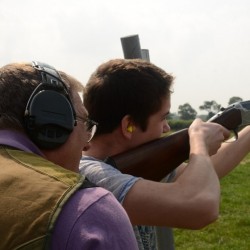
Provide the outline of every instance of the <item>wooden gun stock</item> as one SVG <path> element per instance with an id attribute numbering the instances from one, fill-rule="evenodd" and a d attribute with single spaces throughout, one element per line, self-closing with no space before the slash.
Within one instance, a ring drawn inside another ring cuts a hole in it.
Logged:
<path id="1" fill-rule="evenodd" d="M 165 177 L 169 173 L 185 161 L 188 160 L 189 154 L 189 140 L 188 129 L 184 129 L 167 136 L 166 136 L 139 146 L 130 150 L 108 158 L 105 162 L 119 169 L 123 173 L 139 176 L 150 180 L 159 181 Z M 241 113 L 240 109 L 230 109 L 218 113 L 214 118 L 210 119 L 210 122 L 215 122 L 220 124 L 230 130 L 234 131 L 242 124 Z"/>

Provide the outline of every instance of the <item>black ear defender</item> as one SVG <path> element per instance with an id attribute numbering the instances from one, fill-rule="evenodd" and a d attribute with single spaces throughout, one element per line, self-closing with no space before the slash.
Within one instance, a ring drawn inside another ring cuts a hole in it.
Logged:
<path id="1" fill-rule="evenodd" d="M 69 95 L 67 88 L 60 75 L 54 67 L 40 62 L 32 62 L 33 68 L 40 72 L 42 80 L 40 84 L 36 88 L 31 95 L 26 106 L 24 117 L 26 131 L 30 137 L 40 148 L 49 149 L 53 149 L 58 147 L 65 143 L 76 124 L 76 114 Z"/>

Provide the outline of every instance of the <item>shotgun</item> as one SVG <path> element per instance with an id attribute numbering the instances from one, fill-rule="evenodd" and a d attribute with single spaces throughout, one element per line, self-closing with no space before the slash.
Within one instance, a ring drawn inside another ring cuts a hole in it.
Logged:
<path id="1" fill-rule="evenodd" d="M 132 149 L 107 158 L 105 162 L 120 170 L 123 173 L 142 177 L 149 180 L 159 181 L 181 164 L 189 158 L 189 140 L 188 129 L 186 128 L 169 135 L 149 142 Z M 222 108 L 216 115 L 211 118 L 208 122 L 214 122 L 220 124 L 229 130 L 233 131 L 237 139 L 239 129 L 243 128 L 245 126 L 250 124 L 250 100 L 248 101 L 243 101 L 232 104 L 226 108 Z"/>

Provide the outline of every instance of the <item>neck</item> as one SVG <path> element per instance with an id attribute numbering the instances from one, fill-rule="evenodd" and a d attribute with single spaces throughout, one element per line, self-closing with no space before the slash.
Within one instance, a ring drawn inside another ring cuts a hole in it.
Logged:
<path id="1" fill-rule="evenodd" d="M 90 142 L 90 148 L 86 151 L 83 152 L 83 155 L 90 156 L 94 157 L 98 159 L 103 160 L 110 156 L 115 155 L 126 150 L 126 143 L 125 139 L 113 132 L 112 134 L 99 135 Z"/>

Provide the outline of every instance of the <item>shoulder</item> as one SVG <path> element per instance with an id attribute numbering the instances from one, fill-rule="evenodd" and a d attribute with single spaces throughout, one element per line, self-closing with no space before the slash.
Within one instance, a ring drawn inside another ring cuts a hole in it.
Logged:
<path id="1" fill-rule="evenodd" d="M 126 194 L 139 178 L 137 177 L 122 173 L 118 170 L 112 166 L 92 157 L 84 156 L 80 163 L 80 173 L 86 176 L 91 182 L 112 192 L 119 202 L 122 202 Z"/>
<path id="2" fill-rule="evenodd" d="M 63 209 L 55 225 L 52 241 L 52 249 L 68 249 L 64 247 L 67 246 L 71 249 L 124 249 L 128 248 L 128 243 L 124 242 L 124 238 L 136 245 L 132 227 L 125 211 L 111 193 L 99 187 L 89 188 L 83 189 L 77 192 L 72 196 Z M 115 248 L 112 246 L 118 246 Z M 137 249 L 135 247 L 131 249 Z"/>
<path id="3" fill-rule="evenodd" d="M 80 165 L 79 167 L 81 171 L 90 171 L 90 166 L 92 170 L 100 170 L 102 169 L 103 171 L 106 170 L 112 171 L 114 168 L 110 165 L 101 160 L 98 159 L 90 156 L 82 156 L 81 160 L 80 161 Z"/>

